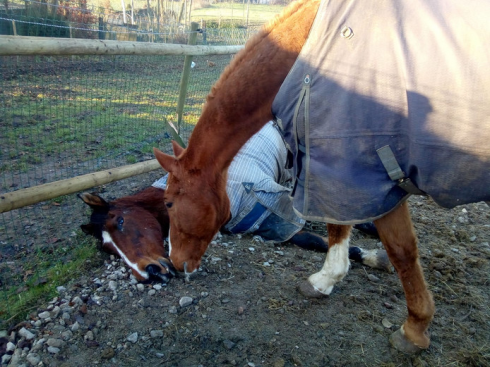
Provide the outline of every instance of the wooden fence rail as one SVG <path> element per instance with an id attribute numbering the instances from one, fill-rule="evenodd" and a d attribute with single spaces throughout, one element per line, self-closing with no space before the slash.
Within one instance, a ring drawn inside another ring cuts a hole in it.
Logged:
<path id="1" fill-rule="evenodd" d="M 149 43 L 125 41 L 99 40 L 59 38 L 27 37 L 29 36 L 0 36 L 0 56 L 43 55 L 191 55 L 195 56 L 212 55 L 235 54 L 245 46 L 211 46 Z"/>

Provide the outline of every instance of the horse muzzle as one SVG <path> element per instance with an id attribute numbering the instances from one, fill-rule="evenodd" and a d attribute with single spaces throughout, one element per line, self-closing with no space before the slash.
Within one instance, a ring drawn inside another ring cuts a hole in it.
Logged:
<path id="1" fill-rule="evenodd" d="M 165 284 L 169 282 L 171 278 L 176 276 L 176 271 L 173 265 L 169 260 L 165 258 L 158 259 L 159 265 L 151 264 L 147 265 L 145 269 L 149 276 L 149 281 L 160 281 Z"/>

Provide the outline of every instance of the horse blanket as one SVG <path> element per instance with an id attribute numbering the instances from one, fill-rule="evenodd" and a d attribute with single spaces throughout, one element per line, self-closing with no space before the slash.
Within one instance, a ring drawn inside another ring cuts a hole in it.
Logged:
<path id="1" fill-rule="evenodd" d="M 252 136 L 240 150 L 229 167 L 226 190 L 230 201 L 231 218 L 225 225 L 223 229 L 233 233 L 251 233 L 262 236 L 265 241 L 283 242 L 289 239 L 304 227 L 305 221 L 298 216 L 293 209 L 290 196 L 292 176 L 291 170 L 286 169 L 287 150 L 277 126 L 272 122 L 268 122 L 259 132 Z M 152 186 L 165 189 L 167 179 L 167 175 L 155 182 Z"/>
<path id="2" fill-rule="evenodd" d="M 482 0 L 335 0 L 322 0 L 308 39 L 278 93 L 272 107 L 294 161 L 295 186 L 292 193 L 295 209 L 302 218 L 341 224 L 353 224 L 374 220 L 394 209 L 413 192 L 429 194 L 437 204 L 447 208 L 466 203 L 490 200 L 490 49 L 490 2 Z"/>

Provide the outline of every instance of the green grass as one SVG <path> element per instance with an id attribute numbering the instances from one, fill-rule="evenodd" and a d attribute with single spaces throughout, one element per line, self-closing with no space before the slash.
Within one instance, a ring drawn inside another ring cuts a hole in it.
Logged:
<path id="1" fill-rule="evenodd" d="M 94 239 L 81 234 L 80 230 L 76 239 L 76 246 L 72 249 L 58 248 L 49 256 L 38 254 L 42 257 L 34 263 L 25 263 L 21 276 L 23 277 L 22 286 L 16 285 L 2 288 L 0 292 L 0 317 L 4 322 L 6 326 L 18 320 L 24 319 L 29 312 L 37 306 L 51 299 L 58 294 L 56 288 L 61 285 L 65 285 L 71 280 L 82 274 L 97 258 L 100 252 L 97 248 Z"/>
<path id="2" fill-rule="evenodd" d="M 55 72 L 39 63 L 38 70 L 1 83 L 0 105 L 4 105 L 5 109 L 0 108 L 3 118 L 0 128 L 0 144 L 3 148 L 0 163 L 2 172 L 7 170 L 9 165 L 23 172 L 41 164 L 62 160 L 65 165 L 104 158 L 110 153 L 109 159 L 119 155 L 131 155 L 127 162 L 141 161 L 142 146 L 145 153 L 151 153 L 150 145 L 161 144 L 165 131 L 164 120 L 175 120 L 181 69 L 183 62 L 182 57 L 127 58 L 122 56 L 113 63 L 108 59 L 88 58 L 62 63 L 60 68 Z M 195 124 L 201 111 L 203 101 L 212 84 L 219 76 L 221 69 L 208 68 L 204 58 L 196 59 L 200 66 L 193 70 L 189 87 L 184 120 L 185 124 Z M 138 150 L 139 154 L 134 154 L 133 149 Z M 230 59 L 225 57 L 226 64 Z"/>

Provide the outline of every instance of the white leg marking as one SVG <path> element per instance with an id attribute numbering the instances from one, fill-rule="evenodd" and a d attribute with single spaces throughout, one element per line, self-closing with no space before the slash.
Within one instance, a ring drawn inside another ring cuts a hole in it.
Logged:
<path id="1" fill-rule="evenodd" d="M 343 279 L 346 274 L 347 274 L 350 264 L 348 257 L 349 237 L 340 243 L 329 248 L 325 262 L 321 271 L 310 276 L 308 280 L 313 287 L 318 291 L 326 295 L 330 294 L 335 284 Z"/>
<path id="2" fill-rule="evenodd" d="M 113 246 L 116 250 L 119 255 L 127 265 L 145 279 L 148 279 L 149 277 L 148 273 L 139 269 L 137 264 L 130 261 L 122 251 L 121 251 L 113 240 L 109 233 L 105 231 L 102 232 L 103 243 L 107 243 Z"/>

